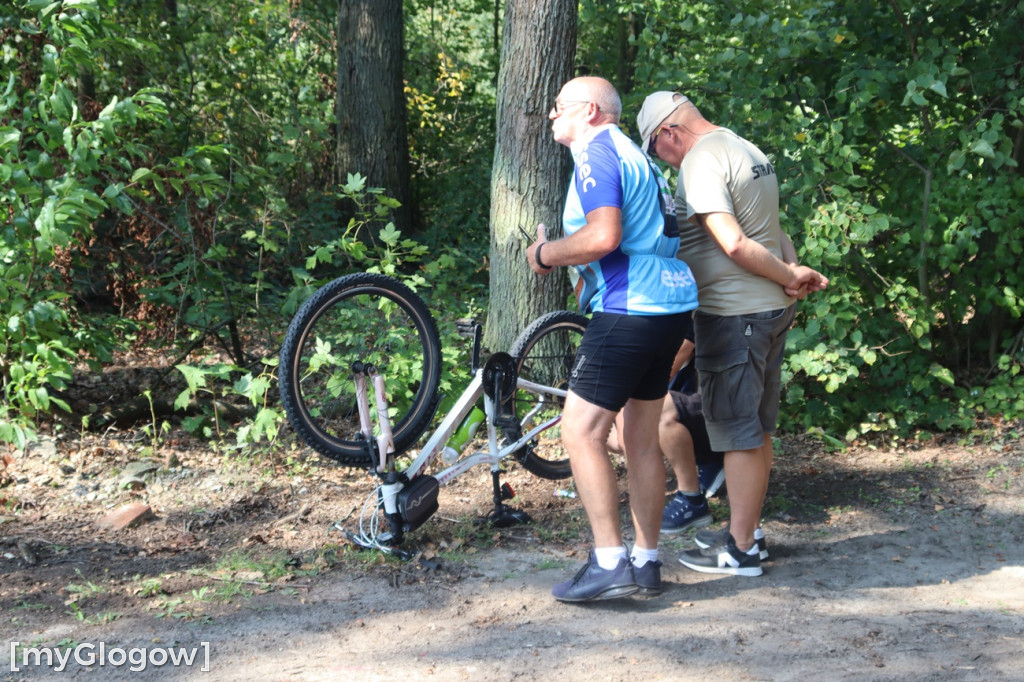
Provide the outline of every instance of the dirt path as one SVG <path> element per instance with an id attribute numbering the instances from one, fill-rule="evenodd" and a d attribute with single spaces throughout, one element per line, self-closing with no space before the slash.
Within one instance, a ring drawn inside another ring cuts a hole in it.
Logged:
<path id="1" fill-rule="evenodd" d="M 536 679 L 585 680 L 669 679 L 772 680 L 1022 680 L 1024 665 L 1024 448 L 1015 434 L 971 447 L 945 444 L 911 450 L 858 450 L 827 454 L 799 441 L 784 441 L 764 523 L 772 558 L 761 578 L 707 576 L 691 572 L 674 561 L 690 537 L 663 540 L 667 590 L 661 597 L 576 606 L 560 604 L 549 597 L 550 586 L 577 569 L 587 550 L 578 501 L 553 494 L 567 482 L 541 481 L 515 470 L 507 477 L 536 521 L 533 526 L 498 531 L 474 529 L 467 516 L 487 508 L 487 476 L 468 475 L 442 492 L 442 510 L 413 538 L 426 562 L 392 562 L 334 547 L 341 535 L 326 533 L 332 520 L 348 516 L 369 489 L 367 482 L 337 468 L 284 465 L 270 474 L 237 466 L 204 468 L 199 455 L 181 452 L 182 467 L 156 474 L 144 490 L 87 500 L 73 493 L 75 479 L 90 466 L 62 448 L 0 490 L 8 510 L 0 527 L 0 606 L 4 639 L 42 648 L 104 642 L 107 647 L 197 647 L 208 642 L 210 680 Z M 32 666 L 13 673 L 10 646 L 0 655 L 0 679 L 204 679 L 193 669 L 69 665 L 63 674 Z M 106 507 L 138 498 L 152 505 L 158 518 L 135 529 L 97 532 L 94 521 Z M 249 556 L 289 556 L 293 570 L 280 576 L 224 564 L 224 557 L 243 547 Z M 234 596 L 204 597 L 230 584 L 240 590 Z M 18 547 L 28 547 L 36 563 L 28 564 Z"/>

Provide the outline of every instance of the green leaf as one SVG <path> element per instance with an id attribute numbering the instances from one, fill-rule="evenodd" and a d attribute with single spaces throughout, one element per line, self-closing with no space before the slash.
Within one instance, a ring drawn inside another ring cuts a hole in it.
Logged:
<path id="1" fill-rule="evenodd" d="M 142 167 L 144 168 L 139 168 L 134 171 L 131 177 L 131 183 L 137 183 L 144 179 L 148 178 L 154 175 L 153 171 L 151 169 Z"/>
<path id="2" fill-rule="evenodd" d="M 55 92 L 50 96 L 49 101 L 51 107 L 55 114 L 63 120 L 68 121 L 72 120 L 72 111 L 75 106 L 71 95 L 66 86 L 59 84 Z"/>
<path id="3" fill-rule="evenodd" d="M 21 131 L 10 127 L 0 128 L 0 149 L 7 147 L 16 147 L 21 139 Z"/>
<path id="4" fill-rule="evenodd" d="M 367 178 L 357 173 L 356 174 L 348 173 L 347 178 L 347 183 L 343 186 L 342 190 L 347 193 L 355 193 L 360 192 L 366 187 Z"/>
<path id="5" fill-rule="evenodd" d="M 948 96 L 945 84 L 943 82 L 936 80 L 929 85 L 929 89 L 935 92 L 944 98 L 948 98 Z"/>
<path id="6" fill-rule="evenodd" d="M 188 386 L 188 390 L 194 394 L 198 389 L 206 386 L 206 377 L 210 372 L 205 368 L 188 365 L 180 364 L 175 367 L 181 372 L 185 379 Z"/>
<path id="7" fill-rule="evenodd" d="M 949 369 L 937 364 L 933 364 L 929 370 L 929 375 L 937 379 L 941 382 L 949 386 L 955 386 L 955 381 L 952 373 Z"/>
<path id="8" fill-rule="evenodd" d="M 983 139 L 976 140 L 970 147 L 969 151 L 985 158 L 991 159 L 995 157 L 995 152 L 991 143 Z"/>
<path id="9" fill-rule="evenodd" d="M 178 394 L 174 402 L 174 408 L 177 410 L 184 410 L 188 407 L 192 394 L 191 389 L 185 389 Z"/>
<path id="10" fill-rule="evenodd" d="M 389 223 L 380 231 L 379 236 L 382 241 L 389 246 L 393 247 L 397 245 L 401 236 L 401 232 L 397 229 L 393 223 Z"/>

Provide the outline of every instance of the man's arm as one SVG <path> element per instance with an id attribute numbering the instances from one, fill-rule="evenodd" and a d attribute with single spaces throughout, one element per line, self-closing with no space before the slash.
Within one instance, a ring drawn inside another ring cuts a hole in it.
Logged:
<path id="1" fill-rule="evenodd" d="M 670 373 L 670 379 L 676 375 L 692 358 L 694 349 L 694 343 L 688 339 L 685 339 L 677 351 L 673 361 Z"/>
<path id="2" fill-rule="evenodd" d="M 782 286 L 790 296 L 797 295 L 797 292 L 807 293 L 824 289 L 828 283 L 828 279 L 813 269 L 796 264 L 795 249 L 789 239 L 785 237 L 782 246 L 784 258 L 792 257 L 793 263 L 784 262 L 759 243 L 746 237 L 735 217 L 731 213 L 717 212 L 719 213 L 698 214 L 697 218 L 728 257 L 748 271 L 766 278 Z"/>
<path id="3" fill-rule="evenodd" d="M 536 241 L 526 249 L 529 266 L 538 274 L 547 274 L 553 266 L 581 265 L 599 260 L 617 248 L 622 241 L 621 210 L 616 207 L 607 206 L 597 208 L 587 213 L 587 224 L 571 235 L 555 241 L 547 241 L 545 225 L 538 225 Z M 536 251 L 542 245 L 541 259 L 547 269 L 541 267 L 537 264 Z"/>
<path id="4" fill-rule="evenodd" d="M 798 265 L 798 258 L 793 244 L 788 235 L 782 232 L 782 240 L 780 245 L 784 262 L 790 265 Z M 810 284 L 806 284 L 797 289 L 784 288 L 785 293 L 791 297 L 801 300 L 811 293 Z"/>
<path id="5" fill-rule="evenodd" d="M 782 259 L 786 264 L 795 265 L 798 263 L 798 259 L 794 245 L 786 233 L 782 231 L 781 235 L 782 237 L 780 247 L 782 254 Z"/>

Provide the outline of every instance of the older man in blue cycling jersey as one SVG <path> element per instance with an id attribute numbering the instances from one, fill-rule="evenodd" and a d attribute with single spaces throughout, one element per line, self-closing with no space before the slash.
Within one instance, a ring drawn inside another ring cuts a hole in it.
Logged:
<path id="1" fill-rule="evenodd" d="M 658 438 L 658 425 L 674 355 L 692 322 L 690 313 L 697 305 L 697 290 L 688 265 L 676 258 L 679 242 L 673 198 L 661 174 L 648 158 L 617 126 L 622 104 L 614 87 L 602 78 L 582 77 L 564 84 L 549 114 L 554 140 L 572 150 L 575 167 L 562 216 L 565 238 L 548 242 L 543 225 L 538 226 L 538 240 L 527 249 L 528 264 L 542 276 L 556 266 L 572 266 L 580 308 L 593 314 L 576 357 L 563 414 L 562 435 L 580 496 L 593 531 L 595 547 L 580 572 L 551 590 L 557 600 L 575 602 L 623 597 L 639 592 L 653 594 L 661 591 L 658 540 L 664 502 L 665 470 Z M 605 445 L 609 430 L 620 409 L 625 417 L 622 438 L 626 450 L 630 503 L 636 538 L 632 553 L 624 547 L 619 516 L 617 480 Z"/>

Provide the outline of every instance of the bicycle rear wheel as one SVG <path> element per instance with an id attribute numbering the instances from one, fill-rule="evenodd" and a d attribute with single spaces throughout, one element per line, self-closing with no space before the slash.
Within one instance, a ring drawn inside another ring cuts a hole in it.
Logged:
<path id="1" fill-rule="evenodd" d="M 576 353 L 589 320 L 581 314 L 569 311 L 555 311 L 538 318 L 525 329 L 513 345 L 510 353 L 515 359 L 519 377 L 549 387 L 566 389 L 575 359 Z M 562 479 L 571 476 L 571 466 L 562 446 L 560 426 L 556 423 L 544 431 L 516 453 L 516 457 L 527 471 L 546 479 Z M 537 425 L 560 417 L 565 399 L 553 395 L 529 391 L 518 388 L 515 397 L 515 410 L 525 432 Z"/>
<path id="2" fill-rule="evenodd" d="M 428 426 L 437 403 L 440 368 L 440 343 L 436 326 L 424 302 L 410 288 L 387 275 L 360 273 L 337 278 L 320 289 L 300 307 L 289 327 L 280 353 L 279 380 L 280 396 L 290 422 L 301 438 L 317 452 L 347 466 L 369 466 L 372 462 L 360 430 L 352 367 L 355 361 L 373 365 L 385 381 L 396 452 L 401 453 L 414 444 Z M 374 406 L 372 386 L 368 387 L 371 411 Z M 380 432 L 375 423 L 375 436 Z"/>

